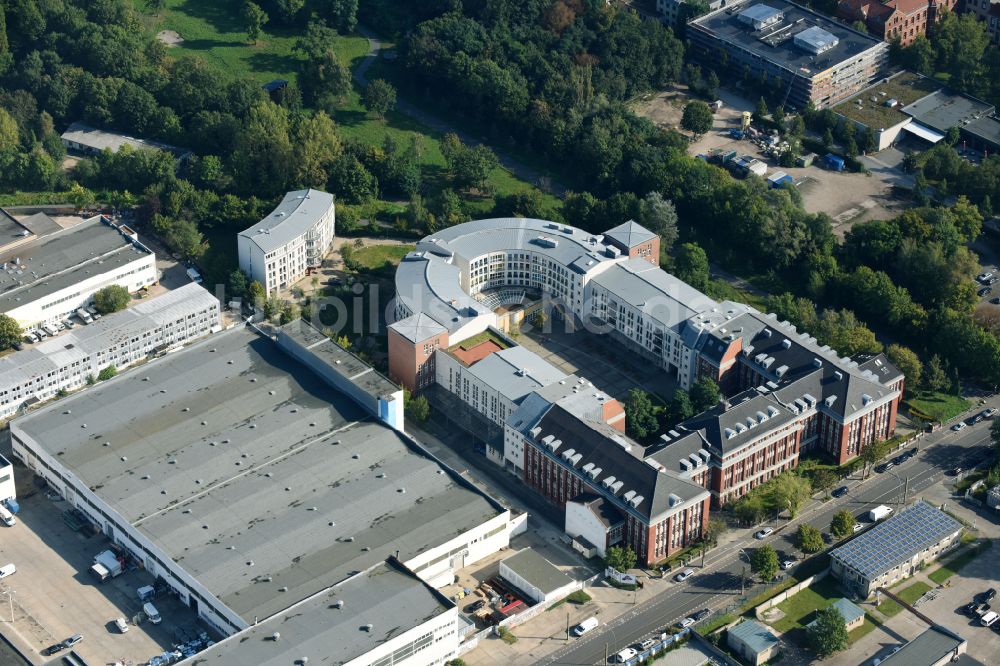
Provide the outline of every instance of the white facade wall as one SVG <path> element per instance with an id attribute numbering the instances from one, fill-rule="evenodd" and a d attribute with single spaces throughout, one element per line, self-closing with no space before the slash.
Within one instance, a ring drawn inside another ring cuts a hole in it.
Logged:
<path id="1" fill-rule="evenodd" d="M 251 236 L 238 235 L 239 266 L 251 279 L 260 282 L 268 294 L 290 287 L 293 283 L 306 275 L 307 269 L 320 267 L 322 259 L 329 249 L 334 238 L 335 220 L 335 207 L 331 205 L 327 212 L 322 216 L 305 232 L 279 247 L 265 253 L 253 240 Z"/>
<path id="2" fill-rule="evenodd" d="M 72 390 L 86 385 L 88 376 L 96 377 L 101 370 L 111 365 L 120 370 L 145 359 L 157 348 L 177 346 L 221 329 L 220 308 L 216 300 L 212 298 L 212 304 L 196 311 L 184 312 L 177 319 L 149 329 L 142 334 L 117 345 L 111 345 L 94 353 L 69 354 L 65 353 L 54 354 L 48 357 L 57 366 L 42 375 L 24 377 L 16 384 L 0 385 L 0 418 L 7 418 L 16 413 L 22 403 L 33 398 L 43 401 L 52 398 L 61 390 Z M 16 352 L 11 358 L 17 359 L 18 354 L 27 352 Z M 115 317 L 117 313 L 106 316 Z M 39 346 L 44 349 L 45 342 Z"/>
<path id="3" fill-rule="evenodd" d="M 519 590 L 527 595 L 535 604 L 552 602 L 563 598 L 582 586 L 578 581 L 570 580 L 566 585 L 546 593 L 506 565 L 505 562 L 501 562 L 499 568 L 500 577 L 508 581 Z"/>
<path id="4" fill-rule="evenodd" d="M 454 583 L 454 572 L 463 568 L 495 553 L 508 546 L 513 528 L 509 511 L 503 511 L 493 518 L 462 534 L 405 562 L 406 566 L 431 586 L 437 588 Z"/>
<path id="5" fill-rule="evenodd" d="M 114 284 L 125 287 L 131 294 L 142 288 L 156 283 L 159 279 L 154 253 L 149 253 L 112 272 L 102 273 L 6 312 L 24 328 L 60 321 L 67 318 L 77 309 L 90 303 L 94 293 L 103 288 Z"/>
<path id="6" fill-rule="evenodd" d="M 581 537 L 594 546 L 598 555 L 602 558 L 606 555 L 607 528 L 588 507 L 580 503 L 568 501 L 565 507 L 565 533 L 572 537 Z"/>
<path id="7" fill-rule="evenodd" d="M 522 476 L 524 468 L 524 449 L 525 445 L 523 435 L 512 427 L 504 425 L 504 450 L 503 454 L 504 464 L 512 467 L 517 472 L 518 476 Z"/>
<path id="8" fill-rule="evenodd" d="M 16 492 L 13 466 L 6 458 L 0 455 L 0 502 L 16 497 Z"/>
<path id="9" fill-rule="evenodd" d="M 501 394 L 499 391 L 474 375 L 468 368 L 452 355 L 442 350 L 435 351 L 436 383 L 462 399 L 465 403 L 498 425 L 503 426 L 507 418 L 518 406 Z"/>
<path id="10" fill-rule="evenodd" d="M 457 656 L 460 641 L 458 633 L 457 608 L 451 608 L 443 613 L 390 639 L 369 652 L 346 663 L 346 666 L 435 666 L 442 665 Z M 373 630 L 377 632 L 381 629 L 376 626 Z"/>

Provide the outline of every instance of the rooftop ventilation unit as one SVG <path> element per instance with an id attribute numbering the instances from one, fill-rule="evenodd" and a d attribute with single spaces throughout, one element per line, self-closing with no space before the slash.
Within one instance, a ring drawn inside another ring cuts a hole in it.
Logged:
<path id="1" fill-rule="evenodd" d="M 613 493 L 616 494 L 620 491 L 624 484 L 624 482 L 619 480 L 614 483 L 610 488 Z"/>
<path id="2" fill-rule="evenodd" d="M 668 496 L 668 506 L 673 507 L 678 504 L 682 503 L 682 499 L 677 495 L 671 492 Z"/>
<path id="3" fill-rule="evenodd" d="M 802 396 L 802 398 L 806 403 L 810 407 L 815 407 L 817 402 L 816 398 L 811 395 L 807 393 Z"/>
<path id="4" fill-rule="evenodd" d="M 602 481 L 602 485 L 606 488 L 610 489 L 616 481 L 616 477 L 612 476 L 609 476 Z"/>
<path id="5" fill-rule="evenodd" d="M 731 439 L 736 436 L 737 433 L 735 429 L 730 428 L 726 428 L 724 432 L 726 439 Z"/>
<path id="6" fill-rule="evenodd" d="M 774 417 L 778 416 L 779 412 L 779 410 L 772 405 L 773 406 L 768 406 L 767 411 L 768 415 L 773 418 Z"/>
<path id="7" fill-rule="evenodd" d="M 781 378 L 788 371 L 789 367 L 787 365 L 783 365 L 779 367 L 778 367 L 775 372 L 777 376 L 777 377 Z"/>
<path id="8" fill-rule="evenodd" d="M 838 370 L 833 373 L 834 377 L 837 381 L 841 381 L 843 378 L 843 373 L 839 370 Z"/>
<path id="9" fill-rule="evenodd" d="M 822 360 L 818 358 L 814 358 L 813 361 L 813 366 L 817 368 L 823 367 L 822 366 Z"/>
<path id="10" fill-rule="evenodd" d="M 873 400 L 872 396 L 871 396 L 867 394 L 863 394 L 862 397 L 862 403 L 866 406 L 872 402 Z"/>
<path id="11" fill-rule="evenodd" d="M 832 407 L 832 406 L 835 402 L 837 398 L 837 396 L 836 395 L 832 395 L 827 397 L 824 401 L 825 405 L 828 407 Z"/>
<path id="12" fill-rule="evenodd" d="M 792 342 L 788 339 L 784 339 L 781 344 L 784 349 L 790 349 Z"/>
<path id="13" fill-rule="evenodd" d="M 562 458 L 567 461 L 571 460 L 571 459 L 575 453 L 575 449 L 570 448 L 563 452 L 561 455 Z"/>
<path id="14" fill-rule="evenodd" d="M 597 478 L 603 470 L 599 467 L 595 467 L 589 471 L 588 474 L 592 481 L 597 479 Z"/>
<path id="15" fill-rule="evenodd" d="M 624 501 L 631 501 L 632 498 L 636 495 L 636 491 L 632 490 L 628 490 L 623 496 Z"/>
<path id="16" fill-rule="evenodd" d="M 681 459 L 679 462 L 680 467 L 683 472 L 691 471 L 692 465 L 690 461 L 686 459 Z"/>
<path id="17" fill-rule="evenodd" d="M 632 498 L 629 502 L 633 508 L 637 508 L 641 504 L 645 497 L 641 495 L 637 495 Z"/>

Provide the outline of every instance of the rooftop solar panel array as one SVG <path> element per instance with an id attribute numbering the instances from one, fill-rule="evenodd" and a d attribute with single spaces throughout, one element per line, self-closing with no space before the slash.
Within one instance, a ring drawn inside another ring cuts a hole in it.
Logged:
<path id="1" fill-rule="evenodd" d="M 880 576 L 920 552 L 932 546 L 945 537 L 961 529 L 961 524 L 936 508 L 921 501 L 916 503 L 833 551 L 831 556 L 870 579 Z"/>

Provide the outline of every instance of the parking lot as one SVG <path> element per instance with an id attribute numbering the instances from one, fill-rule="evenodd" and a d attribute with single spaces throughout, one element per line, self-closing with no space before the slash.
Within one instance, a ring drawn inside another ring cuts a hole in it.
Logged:
<path id="1" fill-rule="evenodd" d="M 81 634 L 84 638 L 73 650 L 90 664 L 105 664 L 120 660 L 142 663 L 172 647 L 175 642 L 175 630 L 180 626 L 191 626 L 196 616 L 173 596 L 160 596 L 153 601 L 164 621 L 156 626 L 145 620 L 136 591 L 138 587 L 153 584 L 152 577 L 134 568 L 102 584 L 89 571 L 94 555 L 110 547 L 104 535 L 88 536 L 73 531 L 63 522 L 62 513 L 68 503 L 48 500 L 42 491 L 27 497 L 21 497 L 17 525 L 0 531 L 0 561 L 14 563 L 18 571 L 0 582 L 0 627 L 6 634 L 12 630 L 37 652 L 74 634 Z M 114 619 L 125 617 L 130 627 L 124 635 L 115 626 Z M 22 478 L 27 472 L 19 466 Z M 25 484 L 19 481 L 19 494 Z"/>

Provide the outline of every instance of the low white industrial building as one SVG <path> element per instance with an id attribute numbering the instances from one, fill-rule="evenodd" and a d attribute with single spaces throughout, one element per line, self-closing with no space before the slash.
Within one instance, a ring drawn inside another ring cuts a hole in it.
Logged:
<path id="1" fill-rule="evenodd" d="M 268 294 L 290 287 L 294 282 L 306 275 L 309 270 L 319 268 L 334 239 L 335 227 L 335 202 L 332 194 L 313 189 L 288 192 L 278 206 L 264 219 L 239 234 L 238 239 L 239 267 L 252 279 L 260 283 Z"/>
<path id="2" fill-rule="evenodd" d="M 581 583 L 568 576 L 531 548 L 525 548 L 500 562 L 499 571 L 501 577 L 522 593 L 535 604 L 556 602 L 581 587 Z"/>
<path id="3" fill-rule="evenodd" d="M 217 334 L 182 351 L 155 359 L 139 371 L 124 374 L 10 422 L 13 452 L 154 577 L 161 577 L 177 597 L 224 637 L 245 630 L 329 589 L 332 604 L 338 586 L 379 564 L 390 554 L 432 587 L 453 583 L 455 571 L 506 547 L 515 524 L 509 512 L 403 434 L 373 420 L 371 415 L 281 348 L 274 340 L 241 326 Z M 403 604 L 372 621 L 383 640 L 397 613 L 404 624 L 414 619 Z M 358 632 L 361 621 L 347 596 L 345 612 L 355 617 L 339 630 Z M 330 625 L 336 612 L 321 604 L 311 622 Z M 343 663 L 392 663 L 345 659 Z"/>
<path id="4" fill-rule="evenodd" d="M 72 227 L 64 229 L 53 224 L 37 234 L 8 216 L 0 216 L 0 235 L 15 242 L 0 243 L 0 311 L 13 318 L 24 328 L 63 320 L 77 309 L 90 303 L 95 292 L 110 285 L 121 285 L 133 293 L 158 281 L 155 254 L 138 240 L 137 234 L 127 226 L 117 224 L 102 216 L 96 216 Z"/>
<path id="5" fill-rule="evenodd" d="M 78 326 L 54 338 L 44 340 L 30 348 L 0 358 L 0 419 L 12 416 L 24 405 L 31 405 L 50 399 L 60 392 L 82 387 L 109 365 L 121 369 L 221 329 L 219 301 L 201 286 L 191 283 L 113 314 L 108 315 L 85 326 Z"/>
<path id="6" fill-rule="evenodd" d="M 174 154 L 179 159 L 186 159 L 191 153 L 185 149 L 155 141 L 138 138 L 116 132 L 95 128 L 80 122 L 76 122 L 71 124 L 61 136 L 61 141 L 67 149 L 90 155 L 96 155 L 107 149 L 116 154 L 123 147 L 127 146 L 133 150 L 160 150 Z"/>

